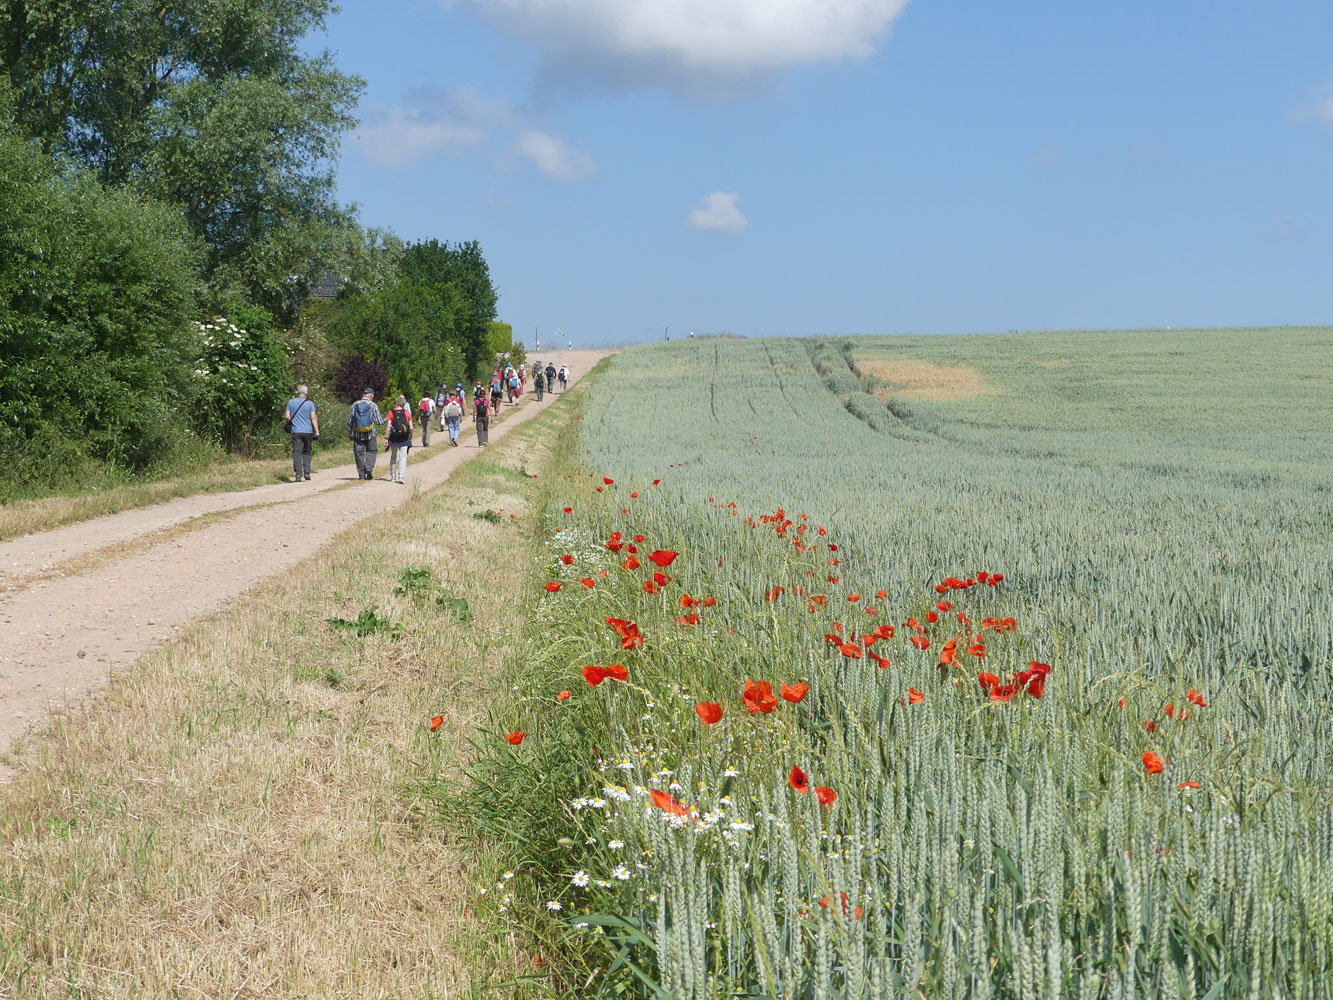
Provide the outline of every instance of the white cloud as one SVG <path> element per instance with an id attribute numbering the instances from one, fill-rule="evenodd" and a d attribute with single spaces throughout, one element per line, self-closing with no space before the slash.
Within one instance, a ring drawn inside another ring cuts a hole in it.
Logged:
<path id="1" fill-rule="evenodd" d="M 572 181 L 583 180 L 596 172 L 596 166 L 589 156 L 571 147 L 559 138 L 541 131 L 531 130 L 520 133 L 514 143 L 514 150 L 520 155 L 530 160 L 541 172 L 559 180 Z"/>
<path id="2" fill-rule="evenodd" d="M 688 88 L 728 85 L 800 64 L 868 57 L 887 36 L 909 0 L 460 0 L 503 30 L 531 38 L 549 59 L 564 67 L 599 70 L 636 83 L 661 83 Z"/>
<path id="3" fill-rule="evenodd" d="M 412 167 L 436 156 L 457 156 L 469 151 L 488 151 L 511 142 L 512 151 L 529 160 L 545 174 L 566 181 L 581 180 L 596 173 L 596 165 L 590 156 L 573 148 L 555 134 L 535 128 L 513 104 L 502 98 L 487 97 L 469 86 L 447 91 L 419 87 L 408 94 L 403 106 L 370 105 L 364 112 L 364 121 L 353 136 L 369 161 L 385 167 Z"/>
<path id="4" fill-rule="evenodd" d="M 708 195 L 689 213 L 688 221 L 691 226 L 700 229 L 736 235 L 743 233 L 749 221 L 738 207 L 739 193 L 712 192 Z"/>
<path id="5" fill-rule="evenodd" d="M 366 112 L 366 119 L 355 134 L 355 141 L 362 145 L 367 158 L 378 165 L 392 167 L 414 166 L 437 154 L 456 155 L 485 141 L 488 136 L 484 130 L 471 125 L 433 118 L 416 109 L 386 108 L 381 105 L 371 105 Z"/>

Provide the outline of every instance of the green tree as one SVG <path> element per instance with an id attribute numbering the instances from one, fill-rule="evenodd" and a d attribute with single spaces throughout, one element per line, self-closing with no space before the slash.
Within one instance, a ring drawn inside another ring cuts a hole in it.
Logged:
<path id="1" fill-rule="evenodd" d="M 479 244 L 475 241 L 453 244 L 432 240 L 407 246 L 403 254 L 400 266 L 404 278 L 434 288 L 450 287 L 458 297 L 460 305 L 455 336 L 466 365 L 466 376 L 470 381 L 488 368 L 493 359 L 490 341 L 490 324 L 495 319 L 498 294 L 491 280 L 489 268 Z"/>
<path id="2" fill-rule="evenodd" d="M 360 354 L 388 371 L 388 395 L 404 394 L 412 399 L 415 395 L 434 390 L 441 380 L 462 380 L 465 361 L 451 335 L 463 306 L 458 296 L 449 286 L 432 287 L 405 280 L 370 295 L 352 297 L 347 300 L 343 311 L 330 328 L 330 336 L 346 355 Z"/>
<path id="3" fill-rule="evenodd" d="M 108 190 L 86 171 L 67 171 L 23 137 L 12 134 L 4 115 L 5 94 L 0 93 L 0 334 L 0 453 L 7 471 L 0 495 L 39 491 L 85 475 L 94 462 L 139 472 L 169 457 L 188 427 L 196 342 L 189 327 L 199 287 L 200 247 L 174 210 L 125 190 Z"/>
<path id="4" fill-rule="evenodd" d="M 355 123 L 352 113 L 364 83 L 337 70 L 328 52 L 307 54 L 300 43 L 311 30 L 320 28 L 333 7 L 330 0 L 123 0 L 98 5 L 82 0 L 9 0 L 0 6 L 0 50 L 14 95 L 15 122 L 50 153 L 65 155 L 93 169 L 105 183 L 133 185 L 177 206 L 208 249 L 206 266 L 218 300 L 237 291 L 276 314 L 289 316 L 316 269 L 336 269 L 356 227 L 350 212 L 335 203 L 332 166 L 342 134 Z"/>

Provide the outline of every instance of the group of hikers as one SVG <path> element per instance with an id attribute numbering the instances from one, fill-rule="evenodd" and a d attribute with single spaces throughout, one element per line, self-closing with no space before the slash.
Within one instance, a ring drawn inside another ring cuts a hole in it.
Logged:
<path id="1" fill-rule="evenodd" d="M 467 398 L 461 381 L 451 388 L 443 381 L 434 395 L 426 394 L 416 404 L 416 420 L 406 397 L 400 394 L 387 414 L 382 413 L 374 398 L 375 390 L 369 386 L 349 410 L 346 426 L 360 480 L 372 480 L 379 447 L 378 427 L 385 427 L 385 447 L 389 454 L 389 480 L 405 485 L 408 456 L 413 443 L 414 427 L 420 426 L 422 447 L 429 447 L 432 422 L 441 431 L 448 430 L 450 446 L 458 447 L 462 419 L 467 413 Z M 507 363 L 497 366 L 487 386 L 477 380 L 472 393 L 472 414 L 479 448 L 487 446 L 490 420 L 506 399 L 510 405 L 517 405 L 526 390 L 529 373 L 524 362 L 516 367 Z M 287 404 L 284 418 L 292 439 L 294 482 L 310 481 L 313 442 L 319 440 L 318 413 L 305 385 L 297 385 L 295 395 Z M 538 402 L 553 390 L 558 379 L 562 394 L 569 382 L 568 366 L 536 363 L 531 373 Z"/>

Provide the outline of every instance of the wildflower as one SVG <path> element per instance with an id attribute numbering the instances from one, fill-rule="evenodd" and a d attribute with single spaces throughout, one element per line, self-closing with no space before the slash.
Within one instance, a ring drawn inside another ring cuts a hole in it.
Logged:
<path id="1" fill-rule="evenodd" d="M 614 480 L 608 477 L 603 477 L 603 485 L 614 485 Z"/>
<path id="2" fill-rule="evenodd" d="M 663 570 L 672 563 L 678 556 L 677 552 L 669 550 L 656 550 L 648 555 L 649 560 Z"/>
<path id="3" fill-rule="evenodd" d="M 695 707 L 696 712 L 705 725 L 711 726 L 721 720 L 723 713 L 722 707 L 718 703 L 708 702 L 698 702 Z"/>
<path id="4" fill-rule="evenodd" d="M 828 806 L 832 804 L 836 800 L 837 796 L 836 792 L 830 788 L 822 786 L 815 786 L 816 797 L 821 805 Z"/>
<path id="5" fill-rule="evenodd" d="M 747 678 L 746 685 L 743 695 L 743 701 L 750 715 L 761 713 L 768 714 L 774 711 L 778 704 L 778 699 L 773 695 L 771 684 L 766 681 L 755 682 Z"/>
<path id="6" fill-rule="evenodd" d="M 627 557 L 625 561 L 621 563 L 621 568 L 627 571 L 633 571 L 639 568 L 640 563 L 636 556 L 631 552 Z"/>
<path id="7" fill-rule="evenodd" d="M 572 695 L 572 691 L 568 690 L 563 690 L 556 695 L 556 700 L 562 702 L 568 700 Z"/>
<path id="8" fill-rule="evenodd" d="M 859 601 L 861 595 L 858 593 L 849 593 L 847 596 L 847 601 L 854 603 Z"/>
<path id="9" fill-rule="evenodd" d="M 546 584 L 544 588 L 547 592 L 553 593 L 558 591 L 562 588 L 562 584 L 557 581 L 551 581 Z"/>
<path id="10" fill-rule="evenodd" d="M 680 817 L 688 817 L 690 813 L 689 807 L 680 803 L 667 793 L 653 788 L 649 793 L 653 805 L 673 816 Z"/>
<path id="11" fill-rule="evenodd" d="M 430 730 L 432 733 L 437 731 L 442 725 L 444 721 L 444 717 L 441 715 L 436 715 L 430 719 Z"/>
<path id="12" fill-rule="evenodd" d="M 1142 755 L 1142 762 L 1145 769 L 1148 774 L 1158 774 L 1162 772 L 1164 765 L 1160 757 L 1149 750 Z"/>
<path id="13" fill-rule="evenodd" d="M 616 664 L 610 664 L 605 669 L 607 678 L 621 682 L 627 682 L 628 678 L 627 668 L 622 665 Z"/>
<path id="14" fill-rule="evenodd" d="M 560 902 L 553 900 L 548 900 L 545 907 L 550 911 L 557 912 L 562 909 L 562 905 Z"/>
<path id="15" fill-rule="evenodd" d="M 918 704 L 924 702 L 924 694 L 912 687 L 909 687 L 908 692 L 908 704 Z"/>
<path id="16" fill-rule="evenodd" d="M 700 602 L 687 593 L 684 593 L 679 600 L 679 603 L 682 608 L 689 610 L 698 606 Z"/>
<path id="17" fill-rule="evenodd" d="M 571 507 L 563 507 L 563 513 L 567 514 L 572 514 L 573 508 Z"/>
<path id="18" fill-rule="evenodd" d="M 1177 786 L 1178 790 L 1186 791 L 1200 788 L 1200 783 L 1196 781 L 1186 781 L 1181 783 Z"/>
<path id="19" fill-rule="evenodd" d="M 626 620 L 608 617 L 605 622 L 620 636 L 622 648 L 627 649 L 642 648 L 644 644 L 644 639 L 635 623 Z"/>
<path id="20" fill-rule="evenodd" d="M 798 766 L 793 766 L 789 774 L 788 779 L 789 783 L 793 789 L 802 794 L 807 794 L 809 789 L 808 779 L 804 771 Z"/>
<path id="21" fill-rule="evenodd" d="M 606 668 L 595 665 L 587 665 L 582 669 L 582 674 L 587 682 L 591 686 L 597 686 L 607 677 Z"/>
<path id="22" fill-rule="evenodd" d="M 624 848 L 624 842 L 618 839 L 613 839 L 608 844 L 609 849 L 618 850 Z"/>
<path id="23" fill-rule="evenodd" d="M 723 773 L 724 777 L 738 777 L 740 773 L 736 768 L 728 766 Z"/>
<path id="24" fill-rule="evenodd" d="M 572 565 L 575 560 L 573 554 L 565 554 L 561 556 L 561 560 L 564 565 Z"/>
<path id="25" fill-rule="evenodd" d="M 929 639 L 921 635 L 913 635 L 910 640 L 913 646 L 920 650 L 924 650 L 928 648 L 930 644 Z"/>
<path id="26" fill-rule="evenodd" d="M 522 743 L 526 735 L 524 731 L 514 731 L 507 734 L 506 739 L 509 744 L 516 746 Z"/>
<path id="27" fill-rule="evenodd" d="M 580 579 L 579 582 L 583 587 L 590 589 L 594 588 L 596 585 L 595 579 L 585 577 Z"/>
<path id="28" fill-rule="evenodd" d="M 788 702 L 797 703 L 801 702 L 805 698 L 810 686 L 802 681 L 794 685 L 781 684 L 780 691 L 781 697 Z"/>
<path id="29" fill-rule="evenodd" d="M 839 648 L 841 653 L 845 658 L 852 659 L 861 659 L 863 655 L 863 650 L 860 644 L 849 642 L 845 642 L 840 644 Z"/>
<path id="30" fill-rule="evenodd" d="M 622 864 L 613 869 L 611 873 L 612 877 L 621 881 L 628 881 L 632 875 L 626 866 Z"/>

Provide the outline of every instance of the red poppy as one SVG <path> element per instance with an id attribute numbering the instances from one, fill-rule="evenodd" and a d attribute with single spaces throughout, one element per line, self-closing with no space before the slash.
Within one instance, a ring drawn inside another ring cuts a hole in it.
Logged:
<path id="1" fill-rule="evenodd" d="M 654 479 L 650 485 L 654 486 L 658 485 L 661 481 L 660 479 Z"/>
<path id="2" fill-rule="evenodd" d="M 573 509 L 572 507 L 564 507 L 562 511 L 566 514 L 571 514 Z"/>
<path id="3" fill-rule="evenodd" d="M 547 591 L 553 593 L 559 591 L 563 585 L 557 581 L 551 581 L 546 584 L 544 588 Z"/>
<path id="4" fill-rule="evenodd" d="M 703 606 L 708 607 L 713 607 L 717 605 L 717 599 L 712 596 L 706 596 L 703 600 Z"/>
<path id="5" fill-rule="evenodd" d="M 909 687 L 908 692 L 908 704 L 918 704 L 924 702 L 924 694 L 914 688 Z"/>
<path id="6" fill-rule="evenodd" d="M 765 601 L 775 601 L 785 592 L 785 588 L 781 586 L 775 586 L 767 591 L 765 595 Z"/>
<path id="7" fill-rule="evenodd" d="M 1123 709 L 1126 705 L 1126 698 L 1122 697 L 1118 699 L 1117 706 Z"/>
<path id="8" fill-rule="evenodd" d="M 871 650 L 867 650 L 867 655 L 877 663 L 880 669 L 887 669 L 890 665 L 890 658 L 881 656 Z"/>
<path id="9" fill-rule="evenodd" d="M 1187 700 L 1198 707 L 1207 707 L 1208 704 L 1197 690 L 1189 689 L 1186 695 Z"/>
<path id="10" fill-rule="evenodd" d="M 847 595 L 847 600 L 854 603 L 860 600 L 860 593 L 851 593 Z"/>
<path id="11" fill-rule="evenodd" d="M 784 682 L 780 687 L 781 697 L 788 702 L 797 703 L 801 702 L 805 697 L 809 689 L 809 685 L 803 682 L 799 682 L 794 685 L 789 685 Z"/>
<path id="12" fill-rule="evenodd" d="M 1146 720 L 1143 724 L 1146 731 L 1153 732 L 1158 728 L 1157 722 L 1153 720 Z"/>
<path id="13" fill-rule="evenodd" d="M 649 793 L 653 805 L 671 815 L 682 817 L 687 817 L 691 814 L 689 808 L 678 802 L 667 793 L 656 789 L 651 789 Z"/>
<path id="14" fill-rule="evenodd" d="M 678 556 L 677 552 L 669 550 L 655 550 L 647 556 L 654 564 L 661 568 L 665 568 L 671 564 Z"/>
<path id="15" fill-rule="evenodd" d="M 743 702 L 750 715 L 761 713 L 768 714 L 773 712 L 778 706 L 778 700 L 772 691 L 771 684 L 766 681 L 755 682 L 747 678 L 743 696 Z"/>
<path id="16" fill-rule="evenodd" d="M 1142 755 L 1142 762 L 1145 769 L 1148 774 L 1158 774 L 1162 772 L 1164 766 L 1160 757 L 1149 750 Z"/>
<path id="17" fill-rule="evenodd" d="M 821 805 L 828 806 L 832 804 L 836 801 L 837 795 L 835 791 L 829 788 L 822 786 L 815 786 L 816 797 Z"/>
<path id="18" fill-rule="evenodd" d="M 984 644 L 977 642 L 979 643 L 974 643 L 967 648 L 968 654 L 979 659 L 986 657 L 986 650 Z"/>
<path id="19" fill-rule="evenodd" d="M 938 614 L 934 611 L 929 611 L 926 616 L 927 623 L 933 624 L 938 621 Z"/>
<path id="20" fill-rule="evenodd" d="M 617 664 L 610 664 L 605 669 L 605 674 L 607 678 L 621 682 L 627 682 L 628 676 L 627 667 Z"/>
<path id="21" fill-rule="evenodd" d="M 586 588 L 591 589 L 595 587 L 596 583 L 594 579 L 585 577 L 579 580 L 580 584 Z"/>
<path id="22" fill-rule="evenodd" d="M 514 731 L 507 734 L 506 739 L 509 744 L 517 746 L 521 744 L 526 734 L 524 731 Z"/>
<path id="23" fill-rule="evenodd" d="M 610 485 L 614 484 L 614 479 L 607 477 L 602 477 L 602 480 L 605 485 Z"/>
<path id="24" fill-rule="evenodd" d="M 561 561 L 566 565 L 572 565 L 575 560 L 573 554 L 565 554 L 561 556 Z"/>
<path id="25" fill-rule="evenodd" d="M 956 663 L 956 651 L 957 639 L 949 639 L 942 647 L 939 656 L 939 662 L 943 665 L 950 665 Z"/>
<path id="26" fill-rule="evenodd" d="M 887 593 L 884 589 L 880 589 L 876 591 L 876 599 L 882 600 L 887 597 Z"/>
<path id="27" fill-rule="evenodd" d="M 928 648 L 930 644 L 929 638 L 919 635 L 911 636 L 911 644 L 920 650 L 924 650 Z"/>
<path id="28" fill-rule="evenodd" d="M 978 673 L 978 681 L 983 691 L 989 694 L 992 688 L 999 685 L 1000 681 L 999 677 L 992 673 L 986 672 Z"/>
<path id="29" fill-rule="evenodd" d="M 644 647 L 644 637 L 639 634 L 639 625 L 624 619 L 607 619 L 607 624 L 616 630 L 616 635 L 620 637 L 620 649 L 639 649 Z"/>
<path id="30" fill-rule="evenodd" d="M 442 725 L 444 721 L 444 717 L 441 715 L 436 715 L 430 719 L 430 730 L 432 733 L 438 730 Z"/>
<path id="31" fill-rule="evenodd" d="M 691 596 L 687 593 L 683 593 L 679 601 L 680 606 L 688 610 L 699 606 L 699 601 Z"/>
<path id="32" fill-rule="evenodd" d="M 699 624 L 701 620 L 700 615 L 696 612 L 691 612 L 676 619 L 680 624 L 688 626 L 694 626 Z"/>
<path id="33" fill-rule="evenodd" d="M 840 651 L 844 657 L 851 659 L 861 659 L 863 655 L 863 647 L 857 643 L 849 642 L 845 642 L 840 645 Z"/>
<path id="34" fill-rule="evenodd" d="M 656 594 L 660 588 L 652 579 L 644 581 L 640 588 L 649 594 Z"/>
<path id="35" fill-rule="evenodd" d="M 635 534 L 633 537 L 633 541 L 637 543 L 643 543 L 645 540 L 645 536 L 641 534 Z"/>
<path id="36" fill-rule="evenodd" d="M 1178 790 L 1197 789 L 1200 787 L 1200 783 L 1196 781 L 1186 781 L 1181 783 L 1177 786 Z"/>
<path id="37" fill-rule="evenodd" d="M 895 629 L 893 625 L 885 623 L 878 626 L 870 633 L 881 639 L 887 640 L 893 638 L 895 634 Z"/>
<path id="38" fill-rule="evenodd" d="M 943 600 L 938 602 L 936 606 L 939 611 L 947 613 L 952 610 L 952 603 L 946 600 Z"/>
<path id="39" fill-rule="evenodd" d="M 1020 688 L 1014 684 L 995 684 L 989 690 L 990 701 L 1006 702 L 1010 701 L 1013 696 Z"/>
<path id="40" fill-rule="evenodd" d="M 673 579 L 668 575 L 659 570 L 659 571 L 654 572 L 652 579 L 659 586 L 665 586 Z"/>
<path id="41" fill-rule="evenodd" d="M 557 693 L 556 700 L 562 702 L 568 700 L 572 697 L 572 691 L 567 689 Z"/>
<path id="42" fill-rule="evenodd" d="M 640 565 L 639 561 L 635 555 L 630 554 L 625 561 L 621 563 L 621 568 L 627 571 L 635 571 Z"/>
<path id="43" fill-rule="evenodd" d="M 723 716 L 723 710 L 720 704 L 711 702 L 698 702 L 695 707 L 696 712 L 705 725 L 711 726 L 721 720 Z"/>
<path id="44" fill-rule="evenodd" d="M 582 674 L 586 681 L 591 686 L 598 686 L 607 676 L 607 672 L 606 668 L 595 665 L 587 665 L 582 670 Z"/>
<path id="45" fill-rule="evenodd" d="M 638 498 L 639 494 L 637 491 L 632 491 L 630 495 L 632 499 L 633 498 Z"/>
<path id="46" fill-rule="evenodd" d="M 807 776 L 799 766 L 794 766 L 789 773 L 788 780 L 791 787 L 800 793 L 807 794 L 809 789 Z"/>

